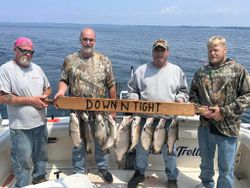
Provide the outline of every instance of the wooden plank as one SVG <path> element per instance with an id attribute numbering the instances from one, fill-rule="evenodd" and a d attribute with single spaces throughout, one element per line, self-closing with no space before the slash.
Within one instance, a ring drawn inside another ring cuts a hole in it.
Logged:
<path id="1" fill-rule="evenodd" d="M 123 100 L 117 99 L 95 98 L 71 97 L 61 97 L 54 101 L 49 101 L 56 105 L 60 109 L 82 110 L 89 111 L 103 111 L 112 112 L 135 113 L 144 114 L 167 115 L 171 115 L 192 116 L 201 113 L 205 108 L 201 107 L 199 108 L 193 103 L 187 103 L 165 102 L 150 101 L 134 100 Z"/>

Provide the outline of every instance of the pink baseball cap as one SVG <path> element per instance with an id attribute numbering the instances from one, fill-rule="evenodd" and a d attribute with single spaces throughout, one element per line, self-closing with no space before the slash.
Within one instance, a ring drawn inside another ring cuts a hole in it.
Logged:
<path id="1" fill-rule="evenodd" d="M 24 37 L 20 37 L 17 39 L 16 40 L 14 44 L 14 46 L 29 46 L 33 47 L 33 43 L 32 42 L 29 38 Z"/>

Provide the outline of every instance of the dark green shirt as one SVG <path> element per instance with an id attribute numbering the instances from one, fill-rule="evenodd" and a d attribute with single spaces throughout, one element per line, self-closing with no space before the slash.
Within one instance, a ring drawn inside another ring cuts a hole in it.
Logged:
<path id="1" fill-rule="evenodd" d="M 214 67 L 209 64 L 204 66 L 197 71 L 194 76 L 191 84 L 190 95 L 190 100 L 195 103 L 202 105 L 213 106 L 217 105 L 221 107 L 221 112 L 223 116 L 222 120 L 217 122 L 213 120 L 209 120 L 204 117 L 200 116 L 200 126 L 212 126 L 217 128 L 218 132 L 226 136 L 238 136 L 239 132 L 241 115 L 246 108 L 250 105 L 250 78 L 248 73 L 246 69 L 241 65 L 237 63 L 233 60 L 227 59 L 226 63 L 224 63 L 217 67 Z"/>

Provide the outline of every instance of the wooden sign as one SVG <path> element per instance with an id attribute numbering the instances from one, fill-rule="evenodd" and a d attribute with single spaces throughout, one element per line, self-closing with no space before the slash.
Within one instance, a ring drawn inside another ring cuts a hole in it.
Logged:
<path id="1" fill-rule="evenodd" d="M 191 116 L 202 113 L 207 107 L 198 107 L 193 103 L 188 103 L 166 102 L 149 101 L 137 100 L 123 100 L 117 99 L 95 98 L 71 97 L 61 97 L 53 101 L 46 100 L 48 103 L 52 103 L 60 109 L 82 110 L 87 111 L 103 111 L 112 112 L 135 113 L 144 114 L 167 115 L 174 115 Z"/>

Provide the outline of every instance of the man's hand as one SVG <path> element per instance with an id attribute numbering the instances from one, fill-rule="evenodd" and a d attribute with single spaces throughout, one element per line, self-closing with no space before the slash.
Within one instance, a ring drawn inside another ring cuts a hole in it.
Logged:
<path id="1" fill-rule="evenodd" d="M 211 119 L 213 117 L 211 116 L 213 112 L 211 111 L 213 110 L 209 110 L 209 107 L 206 107 L 206 111 L 205 111 L 202 113 L 200 115 L 208 119 Z"/>
<path id="2" fill-rule="evenodd" d="M 56 99 L 60 97 L 63 97 L 65 93 L 65 92 L 61 90 L 57 90 L 59 91 L 55 94 L 54 99 Z"/>
<path id="3" fill-rule="evenodd" d="M 43 99 L 43 101 L 48 98 L 48 95 L 44 95 L 46 94 L 39 96 L 42 101 Z"/>
<path id="4" fill-rule="evenodd" d="M 221 113 L 220 107 L 218 106 L 214 106 L 212 110 L 207 107 L 207 110 L 201 114 L 203 116 L 208 119 L 212 119 L 216 121 L 221 121 L 219 120 L 223 119 L 223 117 Z"/>
<path id="5" fill-rule="evenodd" d="M 221 113 L 221 110 L 219 106 L 216 106 L 215 109 L 212 110 L 212 114 L 211 115 L 212 119 L 216 120 L 214 121 L 219 121 L 223 119 L 223 117 Z"/>
<path id="6" fill-rule="evenodd" d="M 175 100 L 177 101 L 176 102 L 180 103 L 184 103 L 185 102 L 183 98 L 179 98 Z"/>
<path id="7" fill-rule="evenodd" d="M 115 121 L 117 117 L 117 116 L 116 112 L 110 112 L 110 114 Z"/>
<path id="8" fill-rule="evenodd" d="M 46 99 L 44 97 L 48 98 L 47 97 L 47 94 L 46 96 L 42 95 L 43 96 L 35 96 L 31 97 L 30 104 L 32 106 L 39 110 L 46 108 L 48 105 L 42 100 Z"/>
<path id="9" fill-rule="evenodd" d="M 55 100 L 59 98 L 64 96 L 65 92 L 66 91 L 61 90 L 57 90 L 59 91 L 55 94 L 54 99 Z M 58 109 L 58 107 L 56 104 L 53 106 L 56 106 L 54 107 Z"/>

